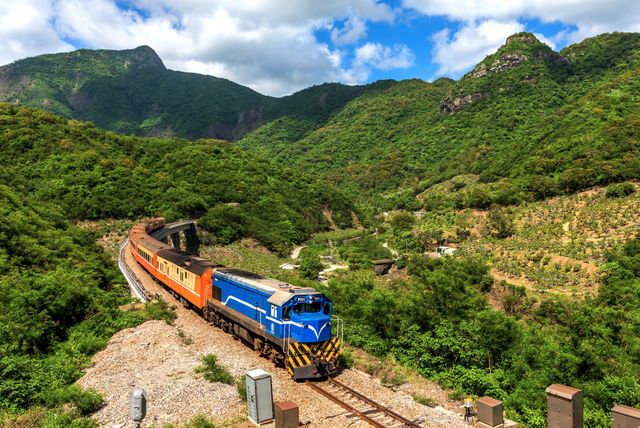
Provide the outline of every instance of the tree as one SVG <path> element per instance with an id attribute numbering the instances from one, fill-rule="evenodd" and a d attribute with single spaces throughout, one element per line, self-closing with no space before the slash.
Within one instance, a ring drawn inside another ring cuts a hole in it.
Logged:
<path id="1" fill-rule="evenodd" d="M 489 212 L 487 218 L 488 223 L 487 225 L 491 235 L 500 238 L 506 238 L 510 236 L 515 232 L 515 228 L 513 219 L 506 209 L 499 208 L 494 205 Z"/>
<path id="2" fill-rule="evenodd" d="M 307 252 L 303 252 L 301 256 L 301 260 L 299 272 L 302 277 L 313 280 L 317 279 L 319 272 L 323 270 L 324 266 L 320 260 L 318 254 L 314 253 Z"/>

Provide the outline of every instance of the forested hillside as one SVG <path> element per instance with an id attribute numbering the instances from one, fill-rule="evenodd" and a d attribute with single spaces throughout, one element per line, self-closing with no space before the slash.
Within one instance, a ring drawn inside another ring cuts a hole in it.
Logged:
<path id="1" fill-rule="evenodd" d="M 412 209 L 449 206 L 486 208 L 493 203 L 506 204 L 580 190 L 595 185 L 639 177 L 638 150 L 640 35 L 633 33 L 608 34 L 589 39 L 556 53 L 527 32 L 510 37 L 496 53 L 489 56 L 458 82 L 442 79 L 432 83 L 405 81 L 379 92 L 366 94 L 350 102 L 318 129 L 299 138 L 297 133 L 269 123 L 239 141 L 242 147 L 316 172 L 383 208 L 408 206 Z M 473 186 L 463 181 L 454 191 L 417 200 L 416 196 L 439 183 L 463 174 L 474 174 L 478 180 Z M 380 199 L 379 192 L 387 192 L 386 198 Z"/>
<path id="2" fill-rule="evenodd" d="M 333 219 L 340 227 L 351 224 L 351 204 L 335 190 L 300 173 L 245 153 L 230 143 L 217 140 L 201 140 L 194 142 L 176 139 L 125 137 L 100 130 L 88 123 L 67 120 L 43 111 L 0 104 L 0 144 L 3 148 L 0 155 L 5 166 L 0 173 L 1 182 L 22 193 L 58 206 L 71 220 L 109 218 L 134 218 L 142 216 L 163 215 L 170 219 L 183 217 L 201 218 L 201 225 L 216 233 L 221 242 L 247 236 L 255 237 L 273 248 L 283 248 L 329 226 L 322 212 L 325 208 L 333 211 Z"/>
<path id="3" fill-rule="evenodd" d="M 41 108 L 66 117 L 89 121 L 104 129 L 125 134 L 189 138 L 218 138 L 231 141 L 239 138 L 263 124 L 282 117 L 297 123 L 287 131 L 303 136 L 306 130 L 312 130 L 323 124 L 331 113 L 341 108 L 350 100 L 367 91 L 388 86 L 393 82 L 383 82 L 362 86 L 350 86 L 339 84 L 326 84 L 315 86 L 282 98 L 268 97 L 228 80 L 209 76 L 168 70 L 154 51 L 148 45 L 120 51 L 82 49 L 68 53 L 43 55 L 22 60 L 0 67 L 0 100 L 15 104 Z"/>

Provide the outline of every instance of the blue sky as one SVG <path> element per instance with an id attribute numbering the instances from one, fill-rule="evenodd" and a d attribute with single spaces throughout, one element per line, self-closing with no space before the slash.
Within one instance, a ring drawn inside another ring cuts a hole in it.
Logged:
<path id="1" fill-rule="evenodd" d="M 244 0 L 0 0 L 0 64 L 39 54 L 68 51 L 80 48 L 107 49 L 129 49 L 143 44 L 151 46 L 160 56 L 168 68 L 224 77 L 269 95 L 281 96 L 327 80 L 358 85 L 380 79 L 398 79 L 417 78 L 429 81 L 442 76 L 458 78 L 488 54 L 495 51 L 510 34 L 528 30 L 556 50 L 590 36 L 612 31 L 640 31 L 640 1 L 634 0 Z"/>

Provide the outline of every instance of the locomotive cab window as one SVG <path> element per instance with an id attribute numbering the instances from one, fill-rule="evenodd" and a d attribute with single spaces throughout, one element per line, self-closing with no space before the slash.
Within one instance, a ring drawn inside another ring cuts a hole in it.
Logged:
<path id="1" fill-rule="evenodd" d="M 321 303 L 319 302 L 315 302 L 313 303 L 299 303 L 294 306 L 294 311 L 299 314 L 302 313 L 315 313 L 320 312 L 321 308 Z"/>
<path id="2" fill-rule="evenodd" d="M 331 311 L 331 303 L 327 302 L 324 303 L 323 313 L 326 315 L 330 315 Z"/>
<path id="3" fill-rule="evenodd" d="M 282 319 L 285 320 L 290 320 L 291 318 L 291 307 L 289 306 L 285 307 L 284 306 L 282 313 Z"/>

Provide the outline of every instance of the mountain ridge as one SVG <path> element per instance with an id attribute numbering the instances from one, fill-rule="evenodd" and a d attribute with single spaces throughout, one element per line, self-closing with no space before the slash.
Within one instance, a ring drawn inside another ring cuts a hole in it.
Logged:
<path id="1" fill-rule="evenodd" d="M 14 69 L 25 63 L 44 67 L 38 71 L 46 77 L 7 74 L 5 65 L 0 73 L 0 99 L 11 99 L 17 94 L 22 105 L 36 104 L 50 110 L 67 108 L 65 116 L 94 121 L 97 126 L 117 132 L 157 136 L 181 136 L 192 139 L 207 136 L 236 141 L 244 150 L 313 172 L 317 177 L 346 188 L 356 199 L 384 210 L 404 206 L 417 209 L 446 205 L 480 207 L 493 203 L 506 204 L 584 189 L 588 187 L 640 176 L 630 160 L 637 148 L 616 138 L 636 139 L 634 108 L 640 106 L 635 96 L 634 76 L 640 73 L 640 33 L 604 33 L 556 52 L 529 33 L 516 33 L 458 81 L 442 78 L 430 83 L 418 80 L 381 81 L 359 87 L 326 82 L 281 98 L 266 97 L 250 89 L 220 78 L 167 70 L 149 46 L 119 52 L 82 50 L 69 54 L 56 54 L 13 63 Z M 441 200 L 415 198 L 433 185 L 467 174 L 477 174 L 479 181 Z M 79 57 L 92 66 L 80 73 L 54 58 Z M 19 90 L 8 91 L 8 75 Z M 124 67 L 126 57 L 139 67 Z M 620 125 L 629 136 L 621 137 Z M 598 172 L 590 163 L 606 169 Z"/>
<path id="2" fill-rule="evenodd" d="M 151 47 L 144 45 L 137 48 L 117 51 L 81 49 L 67 53 L 49 54 L 23 59 L 0 67 L 0 101 L 44 109 L 63 116 L 96 123 L 101 128 L 125 134 L 195 139 L 202 138 L 218 138 L 233 141 L 267 122 L 283 116 L 291 116 L 321 119 L 362 93 L 390 83 L 386 82 L 352 86 L 334 83 L 315 85 L 285 97 L 277 98 L 263 95 L 249 88 L 223 78 L 167 69 L 161 59 Z"/>

